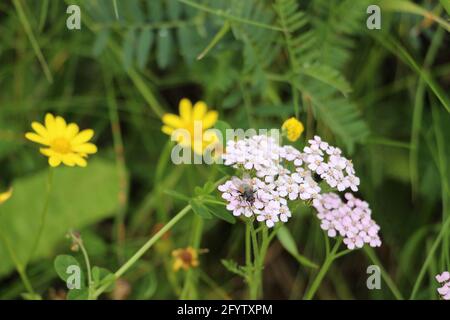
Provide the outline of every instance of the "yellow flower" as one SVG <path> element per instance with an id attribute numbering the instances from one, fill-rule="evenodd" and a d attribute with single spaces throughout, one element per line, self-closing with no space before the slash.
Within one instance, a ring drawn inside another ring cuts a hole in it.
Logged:
<path id="1" fill-rule="evenodd" d="M 77 165 L 84 168 L 87 164 L 86 158 L 89 154 L 93 154 L 97 152 L 97 147 L 92 143 L 87 142 L 94 136 L 94 131 L 90 129 L 79 131 L 79 127 L 74 123 L 67 124 L 65 120 L 59 116 L 54 116 L 48 112 L 45 117 L 45 126 L 37 122 L 33 122 L 31 125 L 35 132 L 29 132 L 24 136 L 29 140 L 46 146 L 45 148 L 41 148 L 40 151 L 45 156 L 49 157 L 48 162 L 50 166 L 57 167 L 62 163 L 70 167 Z"/>
<path id="2" fill-rule="evenodd" d="M 5 192 L 1 193 L 0 194 L 0 204 L 1 204 L 7 201 L 12 195 L 12 188 L 11 188 Z"/>
<path id="3" fill-rule="evenodd" d="M 302 123 L 294 117 L 291 117 L 283 123 L 282 128 L 284 132 L 285 132 L 288 139 L 289 140 L 293 142 L 299 139 L 299 138 L 304 130 L 304 127 Z"/>
<path id="4" fill-rule="evenodd" d="M 218 112 L 213 110 L 209 111 L 207 105 L 201 101 L 195 103 L 193 107 L 191 101 L 185 98 L 179 102 L 179 115 L 173 114 L 164 114 L 162 118 L 163 123 L 162 132 L 171 136 L 173 133 L 177 142 L 184 147 L 190 147 L 198 154 L 203 154 L 207 148 L 218 143 L 218 136 L 212 131 L 206 130 L 212 128 L 215 124 L 218 118 Z M 178 129 L 185 129 L 182 131 L 175 131 Z"/>
<path id="5" fill-rule="evenodd" d="M 174 257 L 173 268 L 174 271 L 178 271 L 181 268 L 185 270 L 196 267 L 199 265 L 198 257 L 198 253 L 195 249 L 191 247 L 186 247 L 188 248 L 181 249 L 177 249 L 172 251 L 172 256 Z"/>

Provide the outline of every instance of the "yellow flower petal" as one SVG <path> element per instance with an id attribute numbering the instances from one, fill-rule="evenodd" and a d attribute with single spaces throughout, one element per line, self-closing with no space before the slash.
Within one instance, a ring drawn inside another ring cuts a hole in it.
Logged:
<path id="1" fill-rule="evenodd" d="M 54 155 L 50 157 L 49 158 L 48 162 L 51 167 L 56 167 L 60 165 L 61 163 L 61 158 L 59 156 L 55 155 Z"/>
<path id="2" fill-rule="evenodd" d="M 184 124 L 182 120 L 179 116 L 172 114 L 164 114 L 162 118 L 163 123 L 174 128 L 180 128 L 184 127 Z"/>
<path id="3" fill-rule="evenodd" d="M 64 164 L 71 167 L 75 166 L 74 154 L 66 154 L 62 156 L 61 159 L 63 163 Z"/>
<path id="4" fill-rule="evenodd" d="M 73 146 L 72 149 L 75 152 L 79 153 L 92 154 L 97 152 L 97 146 L 91 143 L 84 143 L 84 144 Z"/>
<path id="5" fill-rule="evenodd" d="M 73 138 L 71 142 L 73 146 L 75 146 L 81 144 L 82 144 L 88 141 L 93 137 L 94 133 L 95 132 L 91 129 L 87 129 L 80 132 L 80 133 Z"/>
<path id="6" fill-rule="evenodd" d="M 196 120 L 202 120 L 207 110 L 207 106 L 205 102 L 201 101 L 195 103 L 193 110 L 193 119 Z"/>
<path id="7" fill-rule="evenodd" d="M 58 136 L 62 136 L 65 134 L 66 128 L 67 125 L 65 120 L 61 117 L 60 116 L 56 116 L 55 120 L 55 124 L 56 130 Z"/>
<path id="8" fill-rule="evenodd" d="M 41 124 L 37 122 L 32 122 L 31 126 L 35 131 L 37 134 L 45 138 L 48 138 L 48 132 L 46 128 Z"/>
<path id="9" fill-rule="evenodd" d="M 216 111 L 211 111 L 207 112 L 203 119 L 203 128 L 206 129 L 213 127 L 217 121 L 218 117 L 218 112 Z"/>
<path id="10" fill-rule="evenodd" d="M 0 204 L 1 204 L 8 200 L 12 195 L 12 191 L 13 191 L 11 187 L 10 189 L 5 192 L 1 193 L 0 194 Z"/>
<path id="11" fill-rule="evenodd" d="M 35 133 L 29 132 L 25 134 L 26 139 L 27 139 L 34 142 L 45 145 L 49 145 L 49 140 Z"/>
<path id="12" fill-rule="evenodd" d="M 56 129 L 55 119 L 53 115 L 51 113 L 47 113 L 45 117 L 45 127 L 46 127 L 50 137 L 54 137 Z"/>
<path id="13" fill-rule="evenodd" d="M 182 119 L 186 122 L 192 121 L 191 120 L 191 116 L 192 104 L 190 100 L 186 98 L 184 98 L 180 100 L 179 105 L 179 112 Z"/>
<path id="14" fill-rule="evenodd" d="M 67 127 L 66 129 L 65 136 L 69 140 L 74 138 L 78 133 L 79 131 L 79 126 L 74 123 L 70 123 Z"/>
<path id="15" fill-rule="evenodd" d="M 171 127 L 164 125 L 161 129 L 163 133 L 168 134 L 166 135 L 171 135 L 175 129 L 174 129 Z"/>
<path id="16" fill-rule="evenodd" d="M 56 154 L 55 153 L 51 148 L 40 148 L 40 152 L 44 155 L 50 157 Z"/>
<path id="17" fill-rule="evenodd" d="M 74 158 L 73 159 L 76 165 L 80 166 L 81 167 L 86 167 L 87 165 L 87 161 L 85 159 L 78 155 L 74 154 Z"/>

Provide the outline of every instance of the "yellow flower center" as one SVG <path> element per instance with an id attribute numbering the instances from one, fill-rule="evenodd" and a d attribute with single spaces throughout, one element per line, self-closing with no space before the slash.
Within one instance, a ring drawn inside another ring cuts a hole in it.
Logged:
<path id="1" fill-rule="evenodd" d="M 50 148 L 56 152 L 64 154 L 69 153 L 71 150 L 71 146 L 69 141 L 65 138 L 55 138 L 57 139 L 53 139 L 50 146 L 52 147 Z"/>

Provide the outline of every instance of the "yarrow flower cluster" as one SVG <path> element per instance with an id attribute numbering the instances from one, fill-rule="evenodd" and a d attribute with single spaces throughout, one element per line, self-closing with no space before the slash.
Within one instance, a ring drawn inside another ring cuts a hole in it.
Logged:
<path id="1" fill-rule="evenodd" d="M 222 156 L 224 164 L 245 172 L 248 177 L 239 178 L 234 177 L 218 187 L 224 199 L 228 202 L 227 209 L 236 216 L 255 217 L 258 221 L 263 222 L 270 228 L 280 221 L 286 223 L 291 216 L 288 201 L 301 200 L 319 201 L 322 197 L 319 183 L 323 181 L 331 187 L 341 191 L 349 189 L 357 192 L 360 181 L 356 175 L 351 161 L 342 156 L 342 151 L 338 148 L 330 145 L 317 136 L 308 141 L 308 145 L 301 151 L 289 145 L 281 146 L 274 137 L 263 135 L 256 135 L 237 141 L 231 140 L 227 142 L 226 151 Z M 360 221 L 367 222 L 363 218 L 367 216 L 370 218 L 370 211 L 359 207 L 355 209 L 357 213 L 362 211 Z M 379 238 L 369 238 L 365 237 L 363 241 L 379 246 Z M 371 234 L 374 228 L 372 224 L 370 230 Z M 361 202 L 353 201 L 359 206 Z"/>
<path id="2" fill-rule="evenodd" d="M 342 236 L 348 249 L 362 248 L 364 244 L 368 244 L 373 247 L 378 247 L 382 244 L 378 234 L 380 228 L 371 217 L 371 211 L 367 202 L 354 197 L 351 193 L 346 193 L 344 198 L 348 201 L 344 203 L 336 193 L 326 193 L 319 198 L 313 200 L 313 206 L 318 212 L 317 216 L 321 222 L 321 228 L 326 231 L 330 237 L 334 237 L 338 235 Z"/>
<path id="3" fill-rule="evenodd" d="M 450 272 L 446 271 L 441 274 L 436 275 L 436 280 L 443 286 L 437 289 L 437 290 L 440 295 L 441 295 L 442 299 L 446 300 L 450 300 Z"/>

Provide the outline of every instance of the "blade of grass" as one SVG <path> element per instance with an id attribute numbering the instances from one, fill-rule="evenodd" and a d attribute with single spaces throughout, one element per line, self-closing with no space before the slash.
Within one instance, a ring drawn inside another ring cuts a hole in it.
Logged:
<path id="1" fill-rule="evenodd" d="M 397 56 L 405 63 L 410 66 L 413 70 L 417 72 L 420 76 L 426 83 L 434 94 L 439 100 L 447 111 L 450 112 L 450 101 L 444 91 L 433 79 L 428 71 L 422 69 L 408 52 L 397 40 L 392 37 L 388 35 L 382 36 L 374 33 L 370 33 L 380 44 Z"/>
<path id="2" fill-rule="evenodd" d="M 422 125 L 422 116 L 424 104 L 425 82 L 423 78 L 421 77 L 417 86 L 414 104 L 410 144 L 411 144 L 410 154 L 409 158 L 410 162 L 410 168 L 411 184 L 413 195 L 417 192 L 419 183 L 418 168 L 418 158 L 419 140 L 419 136 Z M 444 29 L 438 29 L 433 38 L 429 49 L 425 57 L 423 69 L 428 70 L 433 63 L 443 39 L 444 33 Z"/>
<path id="3" fill-rule="evenodd" d="M 384 280 L 393 294 L 397 300 L 402 300 L 404 299 L 401 293 L 388 273 L 384 268 L 381 263 L 381 262 L 376 255 L 374 251 L 371 247 L 365 246 L 363 251 L 367 254 L 366 255 L 370 260 L 373 264 L 377 265 L 380 269 Z"/>
<path id="4" fill-rule="evenodd" d="M 282 28 L 266 24 L 251 20 L 235 16 L 224 11 L 212 8 L 195 2 L 190 0 L 177 0 L 184 4 L 202 11 L 216 15 L 223 18 L 242 23 L 247 24 L 266 29 L 278 31 L 283 31 Z"/>
<path id="5" fill-rule="evenodd" d="M 44 57 L 36 39 L 34 35 L 30 24 L 26 16 L 21 0 L 13 0 L 14 5 L 16 9 L 20 21 L 23 26 L 31 44 L 37 58 L 40 64 L 49 83 L 53 83 L 53 77 L 46 61 Z"/>
<path id="6" fill-rule="evenodd" d="M 409 1 L 403 0 L 385 0 L 380 3 L 380 5 L 384 10 L 397 11 L 397 12 L 410 13 L 423 16 L 424 18 L 433 20 L 440 25 L 450 33 L 450 23 L 445 20 L 432 12 L 425 9 L 416 4 Z M 448 8 L 449 5 L 445 6 Z M 442 1 L 443 3 L 446 1 Z"/>

